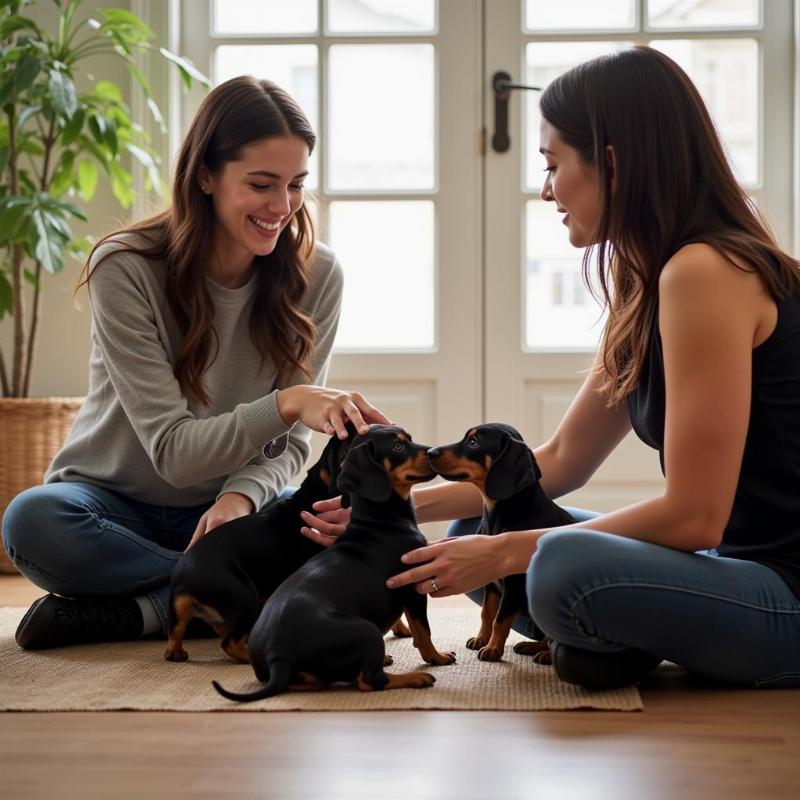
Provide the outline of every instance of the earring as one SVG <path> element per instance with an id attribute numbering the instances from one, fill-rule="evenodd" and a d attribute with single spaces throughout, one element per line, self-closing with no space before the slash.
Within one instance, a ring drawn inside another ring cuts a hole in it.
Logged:
<path id="1" fill-rule="evenodd" d="M 202 188 L 203 193 L 207 195 L 211 194 L 211 189 L 208 185 L 204 185 L 200 188 Z"/>

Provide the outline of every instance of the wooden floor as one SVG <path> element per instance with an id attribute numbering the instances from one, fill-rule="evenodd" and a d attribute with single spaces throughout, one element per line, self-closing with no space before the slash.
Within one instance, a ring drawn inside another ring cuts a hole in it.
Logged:
<path id="1" fill-rule="evenodd" d="M 236 713 L 0 713 L 0 797 L 10 800 L 37 798 L 68 800 L 134 798 L 312 798 L 324 800 L 446 800 L 540 798 L 548 800 L 639 800 L 800 798 L 800 691 L 734 691 L 679 674 L 655 679 L 642 687 L 644 713 L 576 712 L 521 713 L 493 712 Z M 42 593 L 21 578 L 0 576 L 0 605 L 25 605 Z"/>

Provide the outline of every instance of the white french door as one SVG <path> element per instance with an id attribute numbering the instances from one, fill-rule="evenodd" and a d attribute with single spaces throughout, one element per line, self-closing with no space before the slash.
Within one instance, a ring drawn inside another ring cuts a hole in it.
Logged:
<path id="1" fill-rule="evenodd" d="M 545 161 L 538 152 L 538 91 L 512 91 L 508 103 L 510 148 L 498 153 L 491 145 L 495 122 L 491 82 L 500 70 L 519 83 L 542 86 L 576 63 L 633 43 L 647 44 L 665 51 L 686 69 L 704 96 L 744 186 L 767 214 L 785 248 L 792 248 L 792 77 L 795 71 L 792 38 L 792 4 L 790 0 L 680 0 L 560 0 L 559 4 L 540 0 L 487 0 L 484 85 L 489 93 L 484 114 L 487 129 L 485 247 L 485 417 L 514 423 L 531 443 L 542 442 L 551 434 L 575 394 L 591 362 L 602 327 L 601 311 L 579 279 L 582 253 L 571 247 L 556 211 L 539 199 Z M 569 503 L 598 510 L 610 510 L 652 495 L 663 485 L 657 458 L 631 434 L 585 488 L 566 499 Z"/>
<path id="2" fill-rule="evenodd" d="M 543 163 L 538 153 L 537 91 L 512 91 L 508 100 L 507 149 L 495 150 L 494 75 L 504 71 L 512 81 L 542 86 L 575 63 L 635 42 L 662 48 L 686 68 L 705 97 L 744 185 L 770 218 L 782 243 L 790 249 L 795 231 L 792 193 L 794 73 L 792 0 L 433 0 L 171 0 L 179 36 L 173 43 L 217 82 L 242 72 L 276 80 L 300 102 L 320 136 L 309 184 L 321 201 L 317 214 L 320 239 L 333 245 L 346 275 L 345 305 L 329 383 L 359 389 L 422 442 L 443 443 L 459 437 L 467 427 L 483 420 L 505 421 L 518 427 L 533 446 L 549 437 L 578 388 L 598 342 L 603 316 L 579 280 L 580 253 L 570 247 L 556 213 L 539 200 Z M 602 511 L 657 493 L 662 480 L 654 456 L 630 436 L 586 488 L 567 501 Z M 197 90 L 185 97 L 173 125 L 174 145 L 203 96 Z"/>

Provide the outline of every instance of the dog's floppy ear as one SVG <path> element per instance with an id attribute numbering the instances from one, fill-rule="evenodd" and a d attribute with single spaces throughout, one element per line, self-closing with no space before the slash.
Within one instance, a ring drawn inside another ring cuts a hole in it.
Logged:
<path id="1" fill-rule="evenodd" d="M 339 490 L 350 495 L 357 495 L 375 502 L 386 502 L 391 498 L 392 488 L 389 478 L 382 464 L 378 460 L 375 442 L 367 441 L 350 448 L 342 464 L 337 483 Z"/>
<path id="2" fill-rule="evenodd" d="M 523 489 L 535 484 L 542 475 L 531 451 L 522 440 L 508 436 L 499 456 L 494 461 L 487 474 L 485 485 L 486 496 L 494 500 L 505 500 Z"/>

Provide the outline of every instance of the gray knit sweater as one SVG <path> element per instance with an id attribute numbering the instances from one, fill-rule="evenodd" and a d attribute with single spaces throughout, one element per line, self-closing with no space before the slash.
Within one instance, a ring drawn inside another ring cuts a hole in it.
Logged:
<path id="1" fill-rule="evenodd" d="M 263 364 L 249 336 L 249 317 L 256 287 L 254 278 L 240 289 L 228 289 L 206 279 L 215 309 L 217 356 L 204 375 L 204 384 L 211 400 L 210 407 L 198 406 L 184 396 L 172 371 L 182 337 L 165 297 L 165 265 L 128 252 L 111 254 L 91 277 L 92 339 L 88 394 L 65 444 L 46 472 L 45 482 L 69 481 L 95 484 L 148 504 L 182 507 L 211 503 L 224 492 L 238 492 L 250 498 L 257 510 L 279 494 L 308 458 L 310 431 L 300 423 L 290 429 L 278 414 L 276 390 L 297 383 L 324 384 L 340 311 L 343 281 L 342 270 L 330 249 L 318 243 L 301 309 L 312 317 L 318 330 L 310 381 L 299 376 L 280 382 L 273 362 Z M 97 249 L 91 266 L 118 247 L 113 239 Z"/>

